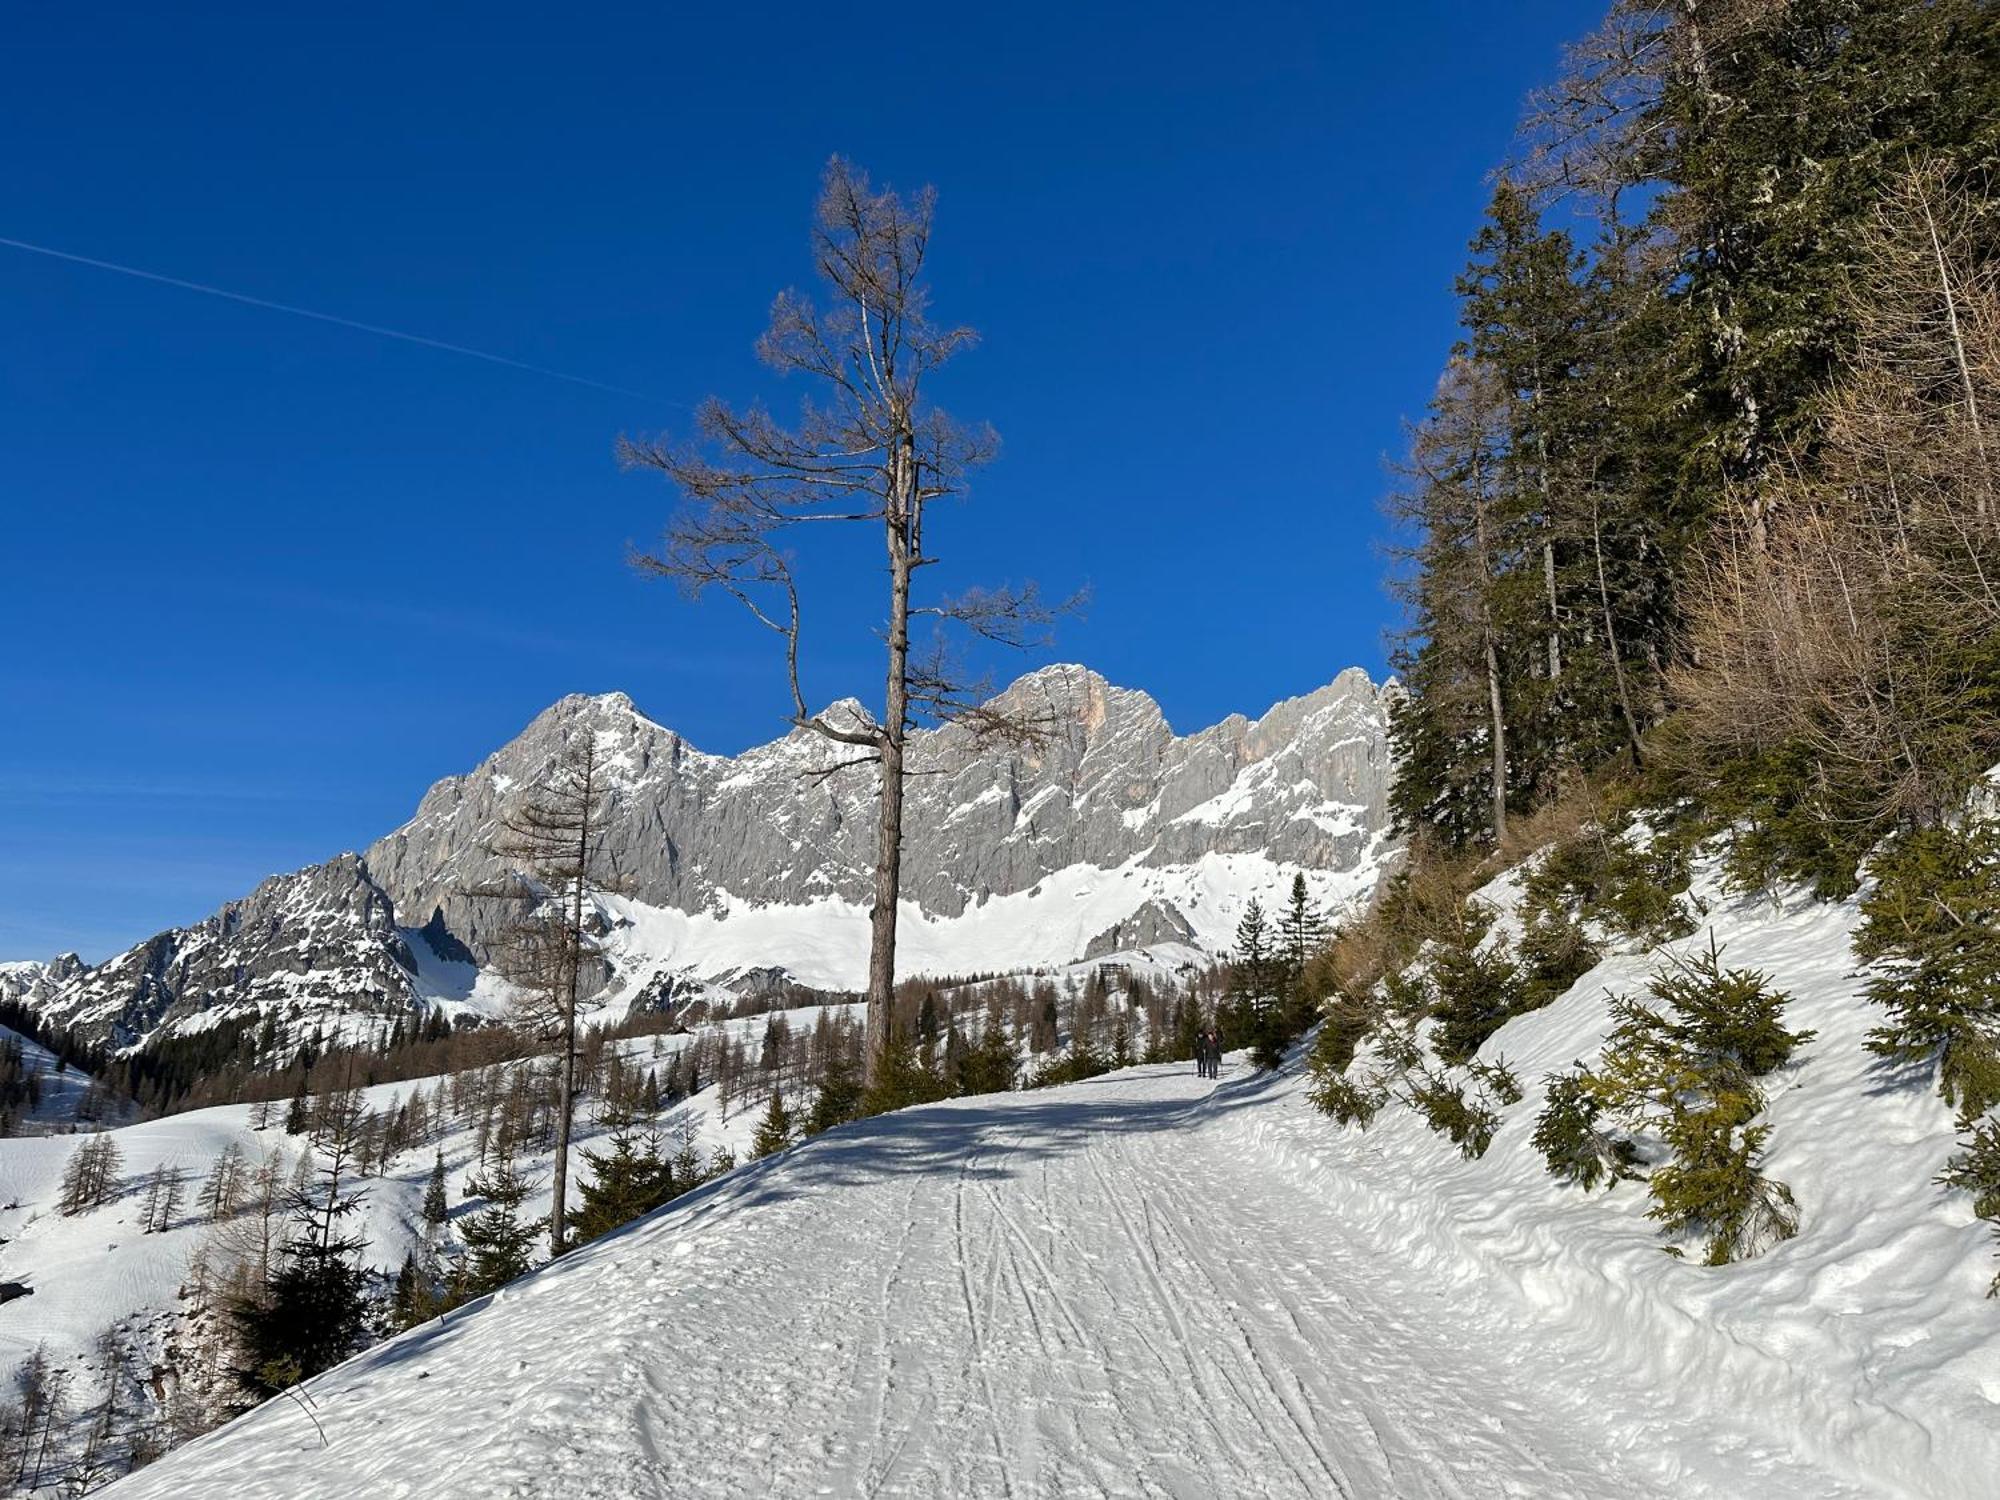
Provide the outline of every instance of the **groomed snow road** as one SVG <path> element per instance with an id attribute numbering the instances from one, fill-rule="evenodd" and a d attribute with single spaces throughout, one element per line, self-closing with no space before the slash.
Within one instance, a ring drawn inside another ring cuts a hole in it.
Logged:
<path id="1" fill-rule="evenodd" d="M 1332 1128 L 1305 1108 L 1296 1077 L 1256 1078 L 1235 1058 L 1218 1086 L 1181 1067 L 1139 1068 L 1071 1088 L 955 1102 L 861 1123 L 754 1166 L 471 1307 L 372 1350 L 309 1385 L 304 1405 L 282 1398 L 115 1487 L 119 1500 L 196 1497 L 719 1496 L 949 1496 L 1396 1497 L 1833 1497 L 1872 1493 L 1792 1458 L 1777 1435 L 1701 1406 L 1698 1370 L 1683 1391 L 1629 1389 L 1566 1360 L 1511 1289 L 1469 1281 L 1444 1287 L 1375 1249 L 1319 1173 L 1309 1178 L 1273 1139 Z"/>

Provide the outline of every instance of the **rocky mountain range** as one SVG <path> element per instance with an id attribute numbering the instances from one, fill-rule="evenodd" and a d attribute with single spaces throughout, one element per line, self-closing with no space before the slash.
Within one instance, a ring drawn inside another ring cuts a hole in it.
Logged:
<path id="1" fill-rule="evenodd" d="M 657 991 L 663 976 L 722 984 L 786 976 L 834 989 L 860 982 L 874 845 L 873 767 L 826 771 L 843 749 L 804 729 L 732 757 L 704 754 L 615 694 L 564 697 L 471 772 L 435 783 L 407 823 L 361 852 L 268 880 L 199 924 L 158 934 L 96 967 L 74 959 L 0 966 L 0 994 L 115 1050 L 245 1017 L 275 1016 L 282 1026 L 376 1026 L 429 1009 L 492 1009 L 496 988 L 480 966 L 504 913 L 470 892 L 502 871 L 491 847 L 508 801 L 536 783 L 579 736 L 591 735 L 612 771 L 605 856 L 622 889 L 599 904 L 610 937 L 606 1003 Z M 1393 692 L 1356 669 L 1253 720 L 1241 716 L 1177 737 L 1153 699 L 1077 666 L 1051 666 L 1021 677 L 994 702 L 1043 725 L 1046 737 L 1026 749 L 981 741 L 955 725 L 913 735 L 906 827 L 906 967 L 944 973 L 1059 964 L 1138 949 L 1220 950 L 1249 895 L 1277 896 L 1299 870 L 1329 904 L 1366 897 L 1386 849 L 1387 707 Z M 826 711 L 833 720 L 864 715 L 850 700 Z"/>

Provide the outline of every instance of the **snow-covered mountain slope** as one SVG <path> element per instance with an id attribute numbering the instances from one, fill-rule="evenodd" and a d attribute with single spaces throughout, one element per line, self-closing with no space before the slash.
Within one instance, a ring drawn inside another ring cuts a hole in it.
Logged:
<path id="1" fill-rule="evenodd" d="M 864 1121 L 752 1166 L 463 1310 L 376 1348 L 308 1384 L 304 1404 L 278 1400 L 120 1484 L 118 1497 L 569 1496 L 1072 1496 L 1679 1497 L 1833 1500 L 1867 1494 L 1986 1494 L 1988 1437 L 1943 1426 L 1922 1467 L 1881 1470 L 1869 1445 L 1850 1452 L 1816 1432 L 1819 1384 L 1853 1372 L 1773 1371 L 1719 1330 L 1702 1350 L 1757 1378 L 1758 1400 L 1742 1401 L 1734 1380 L 1680 1367 L 1699 1331 L 1649 1347 L 1647 1303 L 1611 1288 L 1544 1282 L 1501 1254 L 1453 1251 L 1455 1227 L 1414 1230 L 1381 1199 L 1397 1167 L 1372 1142 L 1344 1142 L 1303 1101 L 1297 1075 L 1253 1079 L 1236 1059 L 1217 1087 L 1183 1066 L 1140 1068 L 1065 1089 L 970 1099 Z M 1562 1216 L 1498 1205 L 1474 1222 L 1541 1263 Z M 1647 1287 L 1698 1274 L 1654 1254 L 1632 1273 Z M 1872 1412 L 1905 1393 L 1878 1372 L 1855 1396 Z M 1428 1202 L 1438 1152 L 1401 1193 Z M 1586 1348 L 1584 1335 L 1619 1328 L 1631 1345 Z"/>
<path id="2" fill-rule="evenodd" d="M 1732 894 L 1713 855 L 1698 863 L 1690 898 L 1701 922 L 1694 935 L 1649 952 L 1629 950 L 1609 956 L 1552 1005 L 1508 1022 L 1479 1050 L 1482 1061 L 1505 1060 L 1525 1086 L 1483 1159 L 1465 1161 L 1413 1111 L 1391 1103 L 1366 1131 L 1325 1122 L 1317 1132 L 1257 1123 L 1258 1138 L 1371 1228 L 1380 1249 L 1448 1286 L 1506 1287 L 1542 1338 L 1598 1381 L 1628 1381 L 1669 1398 L 1779 1414 L 1788 1451 L 1873 1493 L 1973 1500 L 2000 1492 L 2000 1305 L 1985 1297 L 1994 1272 L 1992 1226 L 1974 1217 L 1969 1196 L 1935 1180 L 1959 1142 L 1951 1112 L 1939 1099 L 1927 1070 L 1889 1067 L 1865 1045 L 1883 1013 L 1867 1002 L 1852 948 L 1860 897 L 1830 904 L 1797 892 Z M 1610 995 L 1643 995 L 1646 980 L 1676 956 L 1692 958 L 1714 944 L 1727 968 L 1757 970 L 1788 997 L 1783 1024 L 1814 1036 L 1767 1081 L 1765 1174 L 1790 1186 L 1801 1216 L 1797 1236 L 1747 1261 L 1716 1268 L 1666 1254 L 1643 1183 L 1590 1194 L 1555 1183 L 1530 1138 L 1550 1074 L 1596 1057 L 1611 1029 Z M 1519 936 L 1520 871 L 1512 871 L 1477 895 L 1500 915 L 1489 941 Z"/>
<path id="3" fill-rule="evenodd" d="M 136 1106 L 111 1089 L 99 1089 L 90 1075 L 69 1067 L 40 1043 L 5 1026 L 0 1026 L 0 1041 L 20 1048 L 24 1071 L 35 1076 L 39 1098 L 15 1118 L 11 1135 L 32 1135 L 70 1132 L 79 1128 L 94 1129 L 119 1124 L 136 1114 Z"/>
<path id="4" fill-rule="evenodd" d="M 54 1134 L 0 1141 L 0 1280 L 27 1285 L 32 1294 L 0 1305 L 0 1389 L 7 1389 L 30 1352 L 42 1348 L 57 1369 L 75 1371 L 70 1410 L 86 1409 L 97 1396 L 89 1355 L 100 1332 L 115 1327 L 145 1359 L 157 1403 L 171 1403 L 174 1381 L 194 1372 L 176 1368 L 170 1345 L 185 1338 L 195 1264 L 206 1248 L 212 1274 L 220 1274 L 243 1247 L 244 1220 L 212 1222 L 199 1198 L 212 1165 L 232 1146 L 242 1155 L 246 1177 L 273 1151 L 283 1154 L 285 1182 L 308 1145 L 274 1124 L 257 1130 L 254 1106 L 236 1105 L 192 1111 L 106 1131 L 118 1149 L 120 1189 L 111 1201 L 69 1217 L 56 1211 L 64 1168 L 79 1146 L 102 1136 Z M 446 1162 L 449 1202 L 458 1210 L 478 1166 L 478 1130 L 454 1119 L 439 1105 L 437 1133 L 361 1182 L 363 1210 L 355 1228 L 366 1239 L 365 1264 L 390 1276 L 422 1238 L 421 1204 L 435 1154 Z M 723 1114 L 713 1085 L 662 1112 L 659 1129 L 670 1144 L 688 1139 L 704 1159 L 720 1147 L 745 1155 L 756 1124 L 754 1108 Z M 185 1173 L 181 1209 L 165 1231 L 145 1233 L 143 1213 L 148 1179 L 163 1166 Z M 552 1153 L 523 1147 L 516 1165 L 532 1187 L 522 1215 L 530 1219 L 549 1212 Z M 636 1067 L 665 1069 L 674 1054 L 695 1039 L 686 1033 L 626 1040 L 614 1045 Z M 391 1117 L 415 1090 L 442 1097 L 440 1079 L 378 1085 L 361 1092 L 367 1109 Z M 572 1183 L 590 1174 L 582 1153 L 603 1145 L 594 1112 L 581 1111 L 569 1169 Z M 734 1039 L 755 1046 L 767 1023 L 760 1017 L 721 1024 Z M 818 1006 L 786 1012 L 789 1023 L 809 1029 L 819 1018 Z M 11 1493 L 11 1474 L 0 1473 L 0 1493 Z"/>
<path id="5" fill-rule="evenodd" d="M 432 786 L 409 822 L 361 853 L 271 880 L 195 927 L 163 933 L 96 968 L 20 981 L 42 1018 L 119 1049 L 222 1025 L 275 1025 L 284 1041 L 316 1029 L 366 1035 L 427 1007 L 491 1012 L 499 997 L 477 966 L 501 912 L 467 893 L 496 871 L 491 849 L 504 811 L 579 736 L 593 736 L 614 768 L 606 855 L 629 895 L 605 906 L 614 931 L 608 1006 L 658 994 L 662 976 L 705 981 L 787 972 L 816 986 L 856 987 L 863 977 L 874 831 L 872 767 L 812 775 L 841 758 L 841 748 L 802 730 L 733 758 L 704 754 L 612 694 L 561 699 L 475 770 Z M 957 726 L 913 735 L 904 871 L 909 924 L 904 968 L 949 972 L 1049 964 L 1166 944 L 1213 951 L 1226 943 L 1249 896 L 1277 897 L 1299 869 L 1330 906 L 1367 895 L 1385 857 L 1388 695 L 1357 669 L 1252 721 L 1237 716 L 1187 737 L 1174 735 L 1154 701 L 1079 667 L 1059 665 L 1023 676 L 995 701 L 1044 725 L 1047 739 L 1028 750 L 978 742 Z"/>

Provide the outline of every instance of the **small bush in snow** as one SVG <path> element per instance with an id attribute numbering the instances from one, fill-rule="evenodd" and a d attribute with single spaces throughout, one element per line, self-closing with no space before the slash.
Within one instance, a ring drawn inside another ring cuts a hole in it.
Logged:
<path id="1" fill-rule="evenodd" d="M 1317 1075 L 1308 1093 L 1313 1105 L 1342 1124 L 1357 1124 L 1366 1130 L 1387 1099 L 1387 1094 L 1370 1079 L 1358 1081 L 1337 1072 L 1324 1072 Z"/>
<path id="2" fill-rule="evenodd" d="M 1383 1009 L 1388 1014 L 1407 1022 L 1412 1022 L 1428 1014 L 1432 1005 L 1432 996 L 1428 987 L 1418 973 L 1406 971 L 1387 975 L 1382 982 Z"/>
<path id="3" fill-rule="evenodd" d="M 1524 877 L 1527 910 L 1592 919 L 1619 936 L 1653 945 L 1691 934 L 1695 928 L 1679 896 L 1690 884 L 1687 857 L 1679 845 L 1656 839 L 1642 851 L 1626 837 L 1598 828 L 1589 828 L 1557 845 Z"/>
<path id="4" fill-rule="evenodd" d="M 1340 1076 L 1347 1070 L 1360 1043 L 1369 1035 L 1374 1019 L 1372 1008 L 1366 1002 L 1335 993 L 1324 1005 L 1320 1027 L 1313 1044 L 1309 1065 L 1315 1077 Z"/>
<path id="5" fill-rule="evenodd" d="M 1479 1086 L 1502 1105 L 1512 1105 L 1521 1102 L 1523 1093 L 1517 1076 L 1503 1059 L 1497 1058 L 1490 1062 L 1472 1062 L 1467 1065 L 1467 1073 Z"/>
<path id="6" fill-rule="evenodd" d="M 1522 972 L 1507 952 L 1497 944 L 1483 948 L 1449 947 L 1437 949 L 1430 964 L 1430 979 L 1434 988 L 1432 1046 L 1440 1060 L 1448 1064 L 1466 1063 L 1498 1028 L 1519 1011 Z"/>
<path id="7" fill-rule="evenodd" d="M 1314 1064 L 1314 1082 L 1308 1095 L 1315 1106 L 1344 1124 L 1370 1125 L 1381 1108 L 1393 1097 L 1395 1086 L 1421 1065 L 1422 1053 L 1410 1022 L 1385 1016 L 1373 1035 L 1374 1053 L 1371 1065 L 1360 1077 L 1349 1077 L 1347 1070 Z"/>
<path id="8" fill-rule="evenodd" d="M 1940 1094 L 1968 1123 L 2000 1104 L 2000 825 L 1986 819 L 1963 829 L 1932 827 L 1906 833 L 1889 845 L 1872 864 L 1877 886 L 1862 902 L 1863 922 L 1853 942 L 1857 956 L 1872 967 L 1867 996 L 1888 1012 L 1888 1019 L 1871 1033 L 1870 1048 L 1893 1062 L 1935 1066 Z"/>
<path id="9" fill-rule="evenodd" d="M 1601 950 L 1589 937 L 1581 922 L 1565 912 L 1533 909 L 1528 912 L 1517 951 L 1522 976 L 1518 1009 L 1523 1012 L 1542 1008 L 1560 997 L 1600 960 Z"/>
<path id="10" fill-rule="evenodd" d="M 1631 1141 L 1599 1129 L 1598 1122 L 1603 1107 L 1593 1089 L 1593 1078 L 1579 1061 L 1571 1070 L 1551 1075 L 1546 1084 L 1546 1105 L 1537 1119 L 1531 1142 L 1544 1158 L 1549 1174 L 1590 1191 L 1601 1181 L 1608 1187 L 1639 1176 L 1635 1166 L 1638 1157 Z"/>
<path id="11" fill-rule="evenodd" d="M 1969 1135 L 1937 1180 L 1942 1185 L 1972 1193 L 1974 1214 L 1993 1223 L 1996 1237 L 2000 1239 L 2000 1120 L 1988 1120 L 1970 1126 Z M 2000 1273 L 1996 1273 L 1987 1296 L 2000 1298 Z"/>
<path id="12" fill-rule="evenodd" d="M 1652 1004 L 1619 998 L 1612 1007 L 1618 1023 L 1589 1086 L 1609 1115 L 1630 1129 L 1656 1132 L 1672 1155 L 1649 1176 L 1654 1216 L 1673 1234 L 1706 1234 L 1706 1261 L 1715 1266 L 1747 1257 L 1796 1233 L 1797 1211 L 1789 1188 L 1764 1177 L 1758 1167 L 1769 1128 L 1752 1123 L 1765 1104 L 1757 1080 L 1785 1063 L 1813 1033 L 1789 1031 L 1780 1020 L 1788 997 L 1770 988 L 1765 974 L 1723 967 L 1713 944 L 1706 954 L 1672 961 L 1649 982 Z"/>
<path id="13" fill-rule="evenodd" d="M 1428 1070 L 1419 1070 L 1406 1080 L 1406 1101 L 1423 1116 L 1431 1129 L 1446 1136 L 1468 1161 L 1483 1157 L 1500 1125 L 1496 1109 L 1484 1098 L 1468 1099 L 1465 1085 Z"/>

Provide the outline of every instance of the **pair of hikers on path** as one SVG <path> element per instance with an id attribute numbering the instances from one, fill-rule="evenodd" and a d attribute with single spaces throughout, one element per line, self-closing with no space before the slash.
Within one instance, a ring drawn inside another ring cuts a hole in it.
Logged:
<path id="1" fill-rule="evenodd" d="M 1222 1047 L 1219 1030 L 1212 1024 L 1201 1029 L 1197 1034 L 1195 1046 L 1195 1056 L 1199 1077 L 1218 1078 Z"/>

